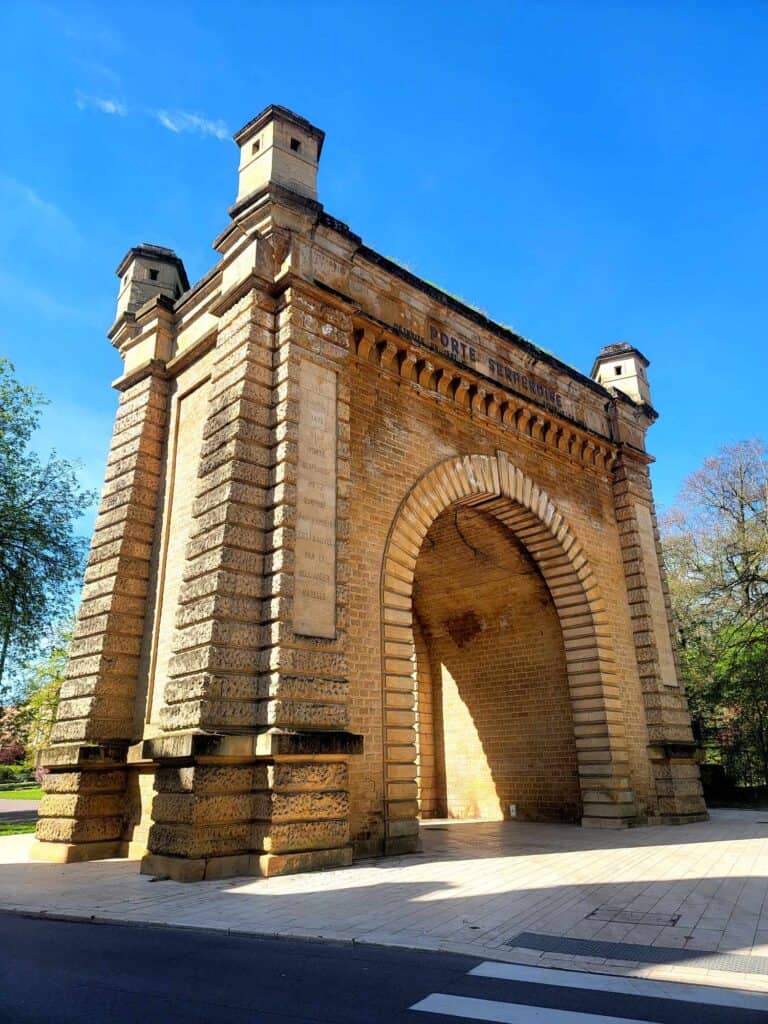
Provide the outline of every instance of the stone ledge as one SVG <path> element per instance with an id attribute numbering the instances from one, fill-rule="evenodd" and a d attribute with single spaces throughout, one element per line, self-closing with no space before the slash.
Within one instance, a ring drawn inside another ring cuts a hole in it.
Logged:
<path id="1" fill-rule="evenodd" d="M 126 761 L 128 744 L 113 743 L 99 744 L 85 744 L 76 743 L 57 745 L 44 749 L 41 753 L 41 764 L 48 769 L 72 768 L 111 768 L 124 765 Z"/>
<path id="2" fill-rule="evenodd" d="M 144 741 L 142 745 L 142 758 L 154 761 L 177 761 L 210 758 L 244 761 L 267 757 L 286 756 L 351 756 L 363 753 L 363 737 L 356 734 L 331 730 L 302 731 L 294 730 L 270 729 L 262 732 L 226 735 L 213 732 L 193 731 L 156 737 Z"/>
<path id="3" fill-rule="evenodd" d="M 353 849 L 350 845 L 338 848 L 313 850 L 290 853 L 245 854 L 193 859 L 148 853 L 141 860 L 140 873 L 181 882 L 193 882 L 241 876 L 253 876 L 272 877 L 280 875 L 347 867 L 353 863 Z"/>

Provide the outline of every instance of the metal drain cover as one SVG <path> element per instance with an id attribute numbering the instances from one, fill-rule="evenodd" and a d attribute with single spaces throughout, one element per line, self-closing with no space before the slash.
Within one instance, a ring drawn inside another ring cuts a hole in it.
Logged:
<path id="1" fill-rule="evenodd" d="M 619 909 L 601 908 L 589 914 L 586 919 L 603 921 L 607 923 L 640 924 L 663 927 L 674 927 L 680 919 L 681 914 L 669 915 L 645 912 L 636 912 Z"/>

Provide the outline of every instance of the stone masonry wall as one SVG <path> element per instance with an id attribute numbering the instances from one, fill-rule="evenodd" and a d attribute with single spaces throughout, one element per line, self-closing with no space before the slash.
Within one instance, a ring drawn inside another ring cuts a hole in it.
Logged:
<path id="1" fill-rule="evenodd" d="M 434 706 L 438 708 L 443 740 L 435 744 L 437 761 L 442 760 L 443 791 L 438 799 L 449 817 L 509 818 L 509 804 L 516 804 L 518 818 L 533 820 L 578 820 L 582 807 L 564 649 L 558 616 L 540 572 L 510 531 L 493 517 L 471 509 L 447 510 L 438 517 L 427 535 L 415 569 L 414 608 L 422 626 L 431 667 Z M 429 745 L 429 724 L 420 718 L 420 750 Z"/>
<path id="2" fill-rule="evenodd" d="M 647 755 L 648 734 L 627 602 L 622 556 L 614 509 L 611 473 L 564 451 L 558 451 L 511 425 L 504 425 L 472 412 L 468 399 L 463 405 L 375 365 L 372 358 L 353 361 L 350 374 L 352 478 L 350 544 L 350 621 L 356 625 L 349 646 L 350 704 L 350 729 L 365 736 L 365 754 L 350 763 L 352 831 L 360 851 L 380 849 L 384 822 L 383 727 L 381 704 L 381 570 L 387 537 L 399 506 L 419 478 L 434 465 L 453 456 L 472 453 L 492 455 L 500 449 L 508 453 L 510 461 L 544 488 L 571 525 L 599 582 L 608 613 L 613 647 L 621 675 L 622 711 L 630 759 L 629 766 L 640 811 L 655 804 L 655 788 Z M 416 767 L 397 783 L 397 797 L 417 796 Z"/>

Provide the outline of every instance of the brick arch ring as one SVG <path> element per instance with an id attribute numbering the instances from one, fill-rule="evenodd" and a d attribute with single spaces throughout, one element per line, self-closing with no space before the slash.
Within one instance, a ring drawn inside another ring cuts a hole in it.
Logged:
<path id="1" fill-rule="evenodd" d="M 425 534 L 438 515 L 450 506 L 472 506 L 494 516 L 510 529 L 536 563 L 546 583 L 559 618 L 564 643 L 583 809 L 582 824 L 601 827 L 623 827 L 630 823 L 637 813 L 631 785 L 619 681 L 608 619 L 598 583 L 574 533 L 545 491 L 510 462 L 506 453 L 498 452 L 496 456 L 472 455 L 449 459 L 432 467 L 416 483 L 399 507 L 387 539 L 381 581 L 383 686 L 384 772 L 386 819 L 385 852 L 396 853 L 414 849 L 418 842 L 415 712 L 415 661 L 412 610 L 412 595 L 416 562 Z"/>

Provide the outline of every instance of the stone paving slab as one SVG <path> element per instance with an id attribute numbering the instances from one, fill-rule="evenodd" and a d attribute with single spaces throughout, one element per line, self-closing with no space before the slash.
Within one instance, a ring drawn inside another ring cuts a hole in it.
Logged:
<path id="1" fill-rule="evenodd" d="M 31 836 L 0 838 L 0 909 L 22 913 L 222 930 L 234 933 L 330 939 L 466 953 L 483 958 L 553 966 L 749 988 L 768 992 L 768 978 L 759 972 L 762 957 L 768 956 L 768 826 L 765 812 L 714 811 L 710 822 L 685 826 L 614 831 L 514 822 L 424 826 L 422 853 L 357 863 L 350 868 L 267 879 L 245 878 L 184 884 L 138 875 L 136 862 L 117 860 L 66 865 L 27 862 Z M 741 956 L 731 963 L 757 970 L 727 971 L 526 949 L 507 944 L 521 933 Z"/>

